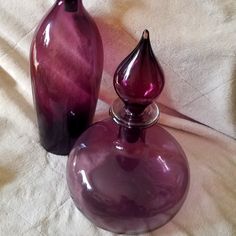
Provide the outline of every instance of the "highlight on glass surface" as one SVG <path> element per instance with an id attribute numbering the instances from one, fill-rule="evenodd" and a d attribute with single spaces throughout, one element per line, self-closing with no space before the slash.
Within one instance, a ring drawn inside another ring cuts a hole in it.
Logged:
<path id="1" fill-rule="evenodd" d="M 149 32 L 145 30 L 137 47 L 128 55 L 118 67 L 114 76 L 114 86 L 119 98 L 113 104 L 110 110 L 111 118 L 96 123 L 89 128 L 80 136 L 70 154 L 67 164 L 67 182 L 72 199 L 79 210 L 95 225 L 111 232 L 118 233 L 134 234 L 152 231 L 160 227 L 170 221 L 180 209 L 184 202 L 188 191 L 189 183 L 189 167 L 184 151 L 172 135 L 159 125 L 156 124 L 159 118 L 159 110 L 153 100 L 159 96 L 164 86 L 164 75 L 160 65 L 154 55 L 149 38 Z"/>

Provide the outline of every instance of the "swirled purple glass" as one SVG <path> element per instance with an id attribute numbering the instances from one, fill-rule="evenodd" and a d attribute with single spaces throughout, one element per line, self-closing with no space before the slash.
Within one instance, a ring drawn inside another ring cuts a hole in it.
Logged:
<path id="1" fill-rule="evenodd" d="M 82 0 L 57 0 L 53 7 L 42 21 L 37 29 L 32 42 L 30 59 L 31 63 L 31 68 L 32 88 L 37 114 L 41 144 L 46 150 L 55 154 L 59 154 L 64 155 L 68 154 L 75 141 L 78 137 L 91 123 L 93 118 L 98 97 L 103 67 L 103 48 L 101 38 L 97 27 L 93 20 L 83 6 Z"/>

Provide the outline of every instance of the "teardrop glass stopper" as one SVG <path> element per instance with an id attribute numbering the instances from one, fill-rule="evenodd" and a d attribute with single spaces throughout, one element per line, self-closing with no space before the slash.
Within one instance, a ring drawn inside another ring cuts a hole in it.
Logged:
<path id="1" fill-rule="evenodd" d="M 154 54 L 152 48 L 150 41 L 149 32 L 148 30 L 144 30 L 140 41 L 137 46 L 121 63 L 118 67 L 115 73 L 114 78 L 114 86 L 116 91 L 118 95 L 125 104 L 126 109 L 133 113 L 141 113 L 147 106 L 151 104 L 153 100 L 159 96 L 163 89 L 164 85 L 164 76 L 163 71 Z"/>

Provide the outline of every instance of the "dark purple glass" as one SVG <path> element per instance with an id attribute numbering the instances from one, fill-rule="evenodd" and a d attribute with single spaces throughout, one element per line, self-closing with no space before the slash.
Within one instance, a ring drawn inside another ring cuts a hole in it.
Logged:
<path id="1" fill-rule="evenodd" d="M 82 0 L 57 0 L 53 7 L 37 28 L 31 47 L 31 69 L 32 87 L 37 114 L 41 144 L 46 150 L 55 154 L 59 154 L 64 155 L 68 154 L 75 141 L 82 132 L 91 124 L 94 114 L 96 106 L 103 68 L 103 48 L 101 38 L 98 29 L 96 25 L 83 6 Z"/>
<path id="2" fill-rule="evenodd" d="M 139 106 L 145 107 L 151 103 L 154 99 L 158 97 L 163 89 L 164 85 L 164 76 L 161 68 L 154 54 L 150 43 L 149 32 L 145 30 L 139 43 L 135 49 L 127 56 L 119 66 L 116 71 L 114 77 L 114 86 L 116 91 L 119 96 L 124 102 L 127 105 L 131 106 L 135 104 Z"/>
<path id="3" fill-rule="evenodd" d="M 151 63 L 157 67 L 151 66 L 146 62 L 147 50 L 142 50 L 143 42 L 135 49 L 140 53 L 131 55 L 126 62 L 122 62 L 114 78 L 114 85 L 121 99 L 115 101 L 110 111 L 112 118 L 96 123 L 85 131 L 79 138 L 71 152 L 67 164 L 67 181 L 72 199 L 79 210 L 91 221 L 99 227 L 117 233 L 136 234 L 151 231 L 165 224 L 174 217 L 181 207 L 187 195 L 189 183 L 189 169 L 187 160 L 183 150 L 175 139 L 164 129 L 158 125 L 154 125 L 159 117 L 159 111 L 155 103 L 151 103 L 153 99 L 159 95 L 163 87 L 164 77 L 159 64 L 154 62 L 153 54 L 149 54 Z M 147 79 L 152 86 L 145 86 L 145 82 L 143 70 L 148 74 Z M 145 31 L 141 42 L 147 40 L 147 31 Z M 135 60 L 140 65 L 132 71 L 132 65 L 136 66 Z M 130 74 L 126 82 L 126 73 L 131 67 Z M 145 88 L 150 92 L 145 95 Z M 133 80 L 129 86 L 126 84 Z M 132 86 L 134 86 L 134 91 L 132 94 Z M 141 81 L 142 86 L 136 81 Z"/>

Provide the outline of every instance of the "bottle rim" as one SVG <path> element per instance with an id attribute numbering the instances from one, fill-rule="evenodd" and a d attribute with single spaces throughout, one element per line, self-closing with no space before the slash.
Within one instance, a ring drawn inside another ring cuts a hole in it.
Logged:
<path id="1" fill-rule="evenodd" d="M 115 100 L 110 108 L 109 113 L 113 120 L 119 125 L 124 126 L 128 128 L 135 128 L 133 127 L 140 128 L 147 128 L 151 126 L 152 126 L 158 122 L 160 117 L 160 111 L 156 103 L 154 102 L 147 106 L 145 110 L 140 114 L 138 116 L 127 111 L 123 102 L 120 98 L 119 98 Z"/>

